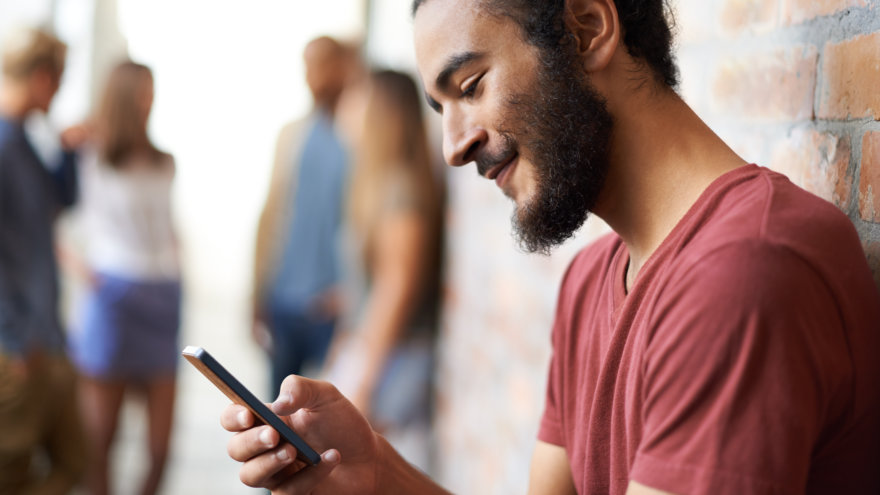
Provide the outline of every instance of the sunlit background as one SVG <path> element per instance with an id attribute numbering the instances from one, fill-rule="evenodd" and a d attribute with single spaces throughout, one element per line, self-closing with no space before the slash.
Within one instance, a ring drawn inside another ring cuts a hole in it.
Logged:
<path id="1" fill-rule="evenodd" d="M 111 66 L 125 56 L 153 68 L 156 94 L 150 129 L 157 146 L 174 154 L 178 165 L 174 195 L 176 220 L 183 249 L 185 304 L 181 344 L 203 345 L 228 364 L 245 383 L 264 396 L 267 388 L 266 361 L 249 337 L 249 307 L 253 240 L 257 218 L 267 190 L 275 138 L 282 124 L 307 112 L 312 103 L 303 78 L 302 50 L 309 39 L 326 34 L 365 45 L 383 55 L 372 59 L 400 67 L 410 60 L 408 10 L 402 6 L 400 15 L 372 19 L 365 0 L 322 0 L 318 2 L 279 0 L 235 1 L 225 0 L 0 0 L 0 37 L 18 25 L 49 25 L 69 46 L 66 74 L 47 122 L 57 130 L 85 119 Z M 188 368 L 181 368 L 173 450 L 164 485 L 164 493 L 246 493 L 251 491 L 238 482 L 237 467 L 225 454 L 226 435 L 219 427 L 217 414 L 228 401 Z M 123 412 L 123 426 L 115 455 L 119 493 L 133 493 L 145 461 L 143 415 L 137 403 L 130 400 Z M 65 284 L 66 308 L 76 308 L 77 287 L 69 279 Z M 381 26 L 381 35 L 367 42 L 367 23 Z M 39 138 L 46 122 L 31 123 Z M 51 154 L 53 143 L 48 139 L 42 148 Z"/>

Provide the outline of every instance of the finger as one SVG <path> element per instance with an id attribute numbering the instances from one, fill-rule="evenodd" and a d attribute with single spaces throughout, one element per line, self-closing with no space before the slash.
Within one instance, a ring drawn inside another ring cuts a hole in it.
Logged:
<path id="1" fill-rule="evenodd" d="M 230 404 L 221 414 L 220 422 L 223 428 L 231 432 L 237 432 L 245 430 L 252 427 L 255 423 L 253 414 L 246 408 L 240 405 L 234 404 Z"/>
<path id="2" fill-rule="evenodd" d="M 315 408 L 327 401 L 338 399 L 340 395 L 334 386 L 327 382 L 309 379 L 298 375 L 289 375 L 283 382 L 278 397 L 271 407 L 277 415 L 290 415 L 300 409 L 310 409 Z"/>
<path id="3" fill-rule="evenodd" d="M 317 486 L 340 464 L 341 456 L 339 452 L 333 448 L 324 452 L 321 457 L 321 462 L 316 465 L 301 470 L 295 474 L 287 478 L 287 480 L 279 484 L 276 489 L 284 493 L 312 493 Z"/>
<path id="4" fill-rule="evenodd" d="M 287 444 L 285 444 L 276 449 L 268 451 L 245 462 L 242 466 L 239 473 L 240 479 L 245 485 L 253 487 L 272 488 L 277 485 L 278 474 L 289 466 L 294 462 L 296 455 L 296 449 Z"/>
<path id="5" fill-rule="evenodd" d="M 245 462 L 263 454 L 277 446 L 279 442 L 279 435 L 274 429 L 268 426 L 261 426 L 263 427 L 254 428 L 238 433 L 231 438 L 227 445 L 227 451 L 229 456 L 233 459 L 240 462 Z"/>

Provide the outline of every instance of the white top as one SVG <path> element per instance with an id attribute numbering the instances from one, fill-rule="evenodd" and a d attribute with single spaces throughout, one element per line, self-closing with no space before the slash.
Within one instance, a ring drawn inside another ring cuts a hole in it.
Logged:
<path id="1" fill-rule="evenodd" d="M 96 152 L 86 152 L 83 157 L 80 170 L 81 200 L 81 213 L 86 236 L 86 257 L 91 267 L 98 272 L 140 280 L 166 280 L 179 278 L 179 265 L 177 243 L 172 222 L 171 205 L 171 189 L 175 171 L 175 164 L 172 155 L 163 155 L 156 164 L 143 157 L 133 159 L 122 168 L 114 168 L 100 161 Z"/>

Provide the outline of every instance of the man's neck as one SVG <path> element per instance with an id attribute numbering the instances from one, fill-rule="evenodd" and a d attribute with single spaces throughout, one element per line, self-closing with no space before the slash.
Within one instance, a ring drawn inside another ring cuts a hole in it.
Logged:
<path id="1" fill-rule="evenodd" d="M 335 115 L 335 111 L 338 98 L 328 100 L 324 101 L 315 101 L 315 109 L 319 112 L 327 116 L 332 120 L 334 119 Z"/>
<path id="2" fill-rule="evenodd" d="M 609 175 L 596 211 L 621 237 L 628 247 L 630 258 L 626 282 L 628 290 L 641 268 L 708 186 L 726 172 L 745 164 L 673 91 L 642 88 L 622 98 L 609 98 L 609 107 L 616 119 L 611 143 Z"/>

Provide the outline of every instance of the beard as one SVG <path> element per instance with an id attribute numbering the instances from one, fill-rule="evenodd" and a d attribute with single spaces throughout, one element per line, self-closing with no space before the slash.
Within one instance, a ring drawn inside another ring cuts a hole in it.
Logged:
<path id="1" fill-rule="evenodd" d="M 502 137 L 503 149 L 497 156 L 508 156 L 516 149 L 534 165 L 536 172 L 536 187 L 533 196 L 517 205 L 512 218 L 514 236 L 525 252 L 548 254 L 552 248 L 571 238 L 587 219 L 590 211 L 595 207 L 607 176 L 609 143 L 614 121 L 606 106 L 604 98 L 598 94 L 577 64 L 578 58 L 565 47 L 555 50 L 542 50 L 539 69 L 533 82 L 524 92 L 512 95 L 506 103 L 499 131 Z M 477 158 L 478 171 L 491 168 L 492 157 Z"/>

